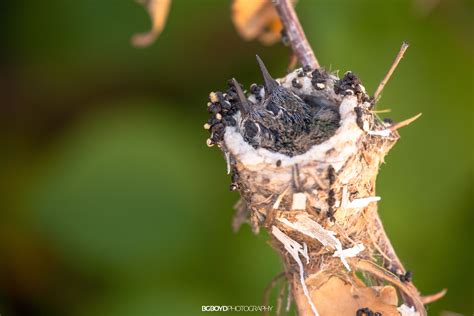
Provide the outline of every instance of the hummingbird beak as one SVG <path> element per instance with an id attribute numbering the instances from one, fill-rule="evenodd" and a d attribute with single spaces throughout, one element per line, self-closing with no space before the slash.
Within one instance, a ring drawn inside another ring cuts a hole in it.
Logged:
<path id="1" fill-rule="evenodd" d="M 250 105 L 245 95 L 240 86 L 240 85 L 234 77 L 232 80 L 239 100 L 238 105 L 239 109 L 243 118 L 249 115 L 251 108 L 250 110 Z"/>
<path id="2" fill-rule="evenodd" d="M 264 83 L 266 94 L 270 95 L 273 91 L 278 85 L 278 84 L 272 77 L 269 73 L 266 67 L 261 59 L 257 54 L 256 56 L 257 60 L 264 79 Z"/>

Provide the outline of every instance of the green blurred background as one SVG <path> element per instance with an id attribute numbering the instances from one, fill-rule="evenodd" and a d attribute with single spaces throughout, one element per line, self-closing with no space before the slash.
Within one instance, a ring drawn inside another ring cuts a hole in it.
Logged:
<path id="1" fill-rule="evenodd" d="M 154 45 L 143 50 L 130 46 L 131 34 L 147 30 L 151 24 L 144 9 L 131 0 L 3 1 L 0 10 L 2 41 L 0 72 L 1 185 L 0 190 L 0 315 L 201 315 L 201 305 L 260 305 L 265 286 L 281 269 L 279 259 L 267 245 L 265 235 L 254 236 L 247 225 L 233 235 L 230 224 L 238 194 L 228 192 L 229 178 L 225 173 L 225 163 L 218 150 L 205 147 L 206 134 L 201 125 L 207 120 L 206 107 L 208 91 L 226 88 L 226 80 L 234 76 L 246 85 L 261 79 L 254 57 L 258 52 L 275 76 L 284 75 L 288 60 L 288 49 L 279 44 L 269 47 L 240 39 L 230 20 L 230 1 L 173 1 L 165 31 Z M 386 159 L 379 178 L 380 212 L 387 230 L 401 258 L 414 275 L 415 284 L 427 295 L 448 287 L 448 296 L 429 306 L 429 314 L 437 315 L 446 310 L 470 315 L 473 311 L 473 137 L 474 6 L 472 1 L 448 0 L 401 1 L 299 0 L 297 11 L 320 62 L 331 70 L 355 71 L 372 94 L 405 39 L 412 45 L 386 89 L 377 107 L 393 109 L 383 116 L 401 120 L 423 111 L 420 121 L 401 130 L 402 138 Z"/>

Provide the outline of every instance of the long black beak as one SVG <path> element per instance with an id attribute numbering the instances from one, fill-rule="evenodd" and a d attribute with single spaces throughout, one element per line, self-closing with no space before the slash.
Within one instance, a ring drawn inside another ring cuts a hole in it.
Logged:
<path id="1" fill-rule="evenodd" d="M 270 95 L 273 91 L 278 85 L 278 84 L 272 77 L 269 73 L 266 67 L 261 59 L 257 54 L 256 56 L 257 60 L 264 79 L 264 84 L 266 93 Z"/>
<path id="2" fill-rule="evenodd" d="M 250 105 L 243 91 L 242 90 L 240 85 L 234 77 L 232 80 L 239 100 L 238 105 L 239 109 L 241 112 L 242 117 L 245 117 L 249 115 L 250 111 Z"/>

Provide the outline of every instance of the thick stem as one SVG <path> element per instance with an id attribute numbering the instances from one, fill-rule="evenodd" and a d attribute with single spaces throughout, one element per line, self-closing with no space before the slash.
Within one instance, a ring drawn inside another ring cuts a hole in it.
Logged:
<path id="1" fill-rule="evenodd" d="M 247 219 L 256 233 L 261 226 L 267 228 L 272 236 L 272 244 L 282 257 L 286 275 L 295 302 L 300 315 L 353 315 L 367 308 L 388 316 L 399 316 L 397 289 L 409 307 L 414 307 L 421 316 L 427 315 L 419 294 L 411 282 L 402 281 L 398 274 L 406 272 L 384 231 L 374 203 L 380 199 L 375 193 L 375 180 L 384 157 L 399 138 L 396 129 L 409 123 L 413 119 L 388 127 L 377 119 L 371 111 L 370 97 L 361 89 L 358 78 L 350 73 L 341 79 L 324 72 L 310 74 L 306 72 L 296 71 L 279 80 L 280 88 L 300 96 L 310 96 L 337 106 L 337 130 L 324 142 L 315 144 L 302 154 L 291 157 L 280 151 L 287 148 L 268 147 L 267 143 L 273 139 L 261 134 L 264 147 L 254 148 L 243 138 L 247 136 L 243 116 L 247 111 L 241 107 L 246 101 L 241 94 L 237 102 L 235 98 L 227 98 L 227 105 L 240 110 L 240 114 L 217 113 L 212 119 L 218 122 L 211 129 L 211 138 L 223 151 L 227 159 L 228 167 L 233 173 L 233 186 L 239 189 L 246 208 L 239 207 L 237 224 Z M 289 2 L 281 0 L 275 4 L 286 28 L 295 54 L 303 65 L 315 68 L 319 66 L 299 24 L 294 11 Z M 380 255 L 400 272 L 392 273 L 378 263 Z M 265 91 L 274 92 L 270 76 L 262 65 L 267 86 Z M 318 126 L 311 125 L 310 133 L 299 135 L 304 138 L 321 132 Z M 240 94 L 238 85 L 219 95 Z M 234 120 L 221 134 L 223 118 Z M 214 103 L 218 103 L 217 93 L 211 93 L 210 100 Z M 310 114 L 315 118 L 330 122 L 324 116 Z M 274 124 L 262 119 L 258 126 Z M 289 120 L 283 128 L 291 128 L 293 123 Z M 293 108 L 293 103 L 285 103 L 283 107 Z M 353 271 L 363 272 L 362 278 Z M 278 135 L 287 135 L 278 129 Z M 267 100 L 258 101 L 263 106 Z M 298 137 L 292 145 L 298 143 Z"/>
<path id="2" fill-rule="evenodd" d="M 374 214 L 372 217 L 373 219 L 374 231 L 378 234 L 379 238 L 377 239 L 378 247 L 387 255 L 390 260 L 386 268 L 390 268 L 395 271 L 399 271 L 405 274 L 406 270 L 401 261 L 396 253 L 394 248 L 391 242 L 386 233 L 381 220 L 378 214 Z M 414 306 L 417 302 L 414 298 L 407 294 L 402 291 L 401 295 L 404 301 L 410 305 L 410 306 Z M 417 293 L 416 287 L 413 292 Z M 377 211 L 376 209 L 372 210 L 376 213 Z"/>
<path id="3" fill-rule="evenodd" d="M 390 267 L 396 269 L 394 270 L 399 270 L 403 273 L 407 272 L 404 267 L 396 253 L 386 233 L 382 223 L 378 214 L 374 214 L 373 216 L 374 222 L 373 220 L 374 228 L 375 232 L 379 235 L 378 241 L 378 245 L 382 250 L 387 255 L 390 260 Z M 375 208 L 373 212 L 376 212 Z"/>
<path id="4" fill-rule="evenodd" d="M 320 67 L 312 49 L 307 39 L 294 9 L 293 5 L 290 0 L 274 0 L 274 4 L 284 27 L 288 39 L 293 51 L 304 68 L 305 67 L 309 67 L 312 69 L 316 69 Z"/>

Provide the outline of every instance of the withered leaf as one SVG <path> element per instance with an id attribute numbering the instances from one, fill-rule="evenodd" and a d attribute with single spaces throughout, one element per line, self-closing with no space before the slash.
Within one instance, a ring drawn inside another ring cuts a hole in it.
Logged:
<path id="1" fill-rule="evenodd" d="M 356 285 L 352 285 L 338 277 L 332 276 L 325 282 L 317 288 L 310 287 L 311 294 L 318 311 L 321 316 L 332 315 L 355 315 L 358 309 L 368 307 L 374 312 L 379 312 L 386 316 L 399 316 L 397 309 L 398 298 L 395 288 L 391 286 L 375 287 L 368 287 Z M 313 284 L 318 283 L 316 280 L 311 280 Z"/>
<path id="2" fill-rule="evenodd" d="M 133 45 L 136 47 L 144 47 L 148 46 L 153 43 L 160 34 L 164 28 L 169 11 L 171 0 L 137 0 L 137 2 L 143 5 L 147 10 L 149 14 L 152 21 L 152 27 L 150 31 L 143 33 L 139 33 L 134 35 L 131 40 Z"/>
<path id="3" fill-rule="evenodd" d="M 282 27 L 282 24 L 274 7 L 271 0 L 234 0 L 232 7 L 232 20 L 239 34 L 246 40 L 250 40 L 257 39 L 265 45 L 269 45 L 274 43 L 280 39 Z M 292 1 L 296 4 L 296 0 Z"/>

